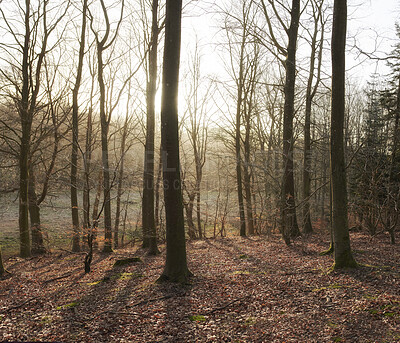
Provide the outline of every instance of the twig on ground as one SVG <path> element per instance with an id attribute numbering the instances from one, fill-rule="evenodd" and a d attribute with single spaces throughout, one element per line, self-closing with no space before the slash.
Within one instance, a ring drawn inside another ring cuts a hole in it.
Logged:
<path id="1" fill-rule="evenodd" d="M 67 278 L 72 275 L 72 273 L 69 273 L 65 274 L 61 276 L 57 277 L 47 280 L 43 281 L 44 285 L 45 284 L 55 281 Z"/>
<path id="2" fill-rule="evenodd" d="M 36 299 L 40 297 L 36 296 L 31 298 L 30 298 L 17 305 L 10 307 L 4 310 L 2 310 L 3 314 L 5 312 L 8 312 L 12 310 L 17 309 Z"/>
<path id="3" fill-rule="evenodd" d="M 131 305 L 126 306 L 128 307 L 133 307 L 145 304 L 152 302 L 154 302 L 171 298 L 173 296 L 171 295 L 167 295 L 163 296 L 146 300 L 141 301 Z"/>

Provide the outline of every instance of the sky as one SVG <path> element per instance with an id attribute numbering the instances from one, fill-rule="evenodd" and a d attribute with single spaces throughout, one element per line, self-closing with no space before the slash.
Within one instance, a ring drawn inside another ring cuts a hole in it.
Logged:
<path id="1" fill-rule="evenodd" d="M 354 43 L 364 51 L 368 53 L 374 53 L 375 56 L 384 57 L 386 53 L 390 53 L 396 41 L 395 26 L 396 21 L 400 24 L 400 0 L 349 0 L 348 41 L 348 54 L 347 63 L 349 71 L 351 75 L 360 79 L 360 81 L 364 81 L 369 78 L 372 73 L 376 72 L 382 74 L 387 74 L 389 71 L 384 61 L 379 62 L 369 60 L 365 55 L 359 58 L 354 54 L 358 51 L 354 47 Z M 350 69 L 356 65 L 354 72 Z"/>
<path id="2" fill-rule="evenodd" d="M 393 45 L 396 40 L 395 29 L 395 25 L 396 21 L 400 23 L 400 0 L 348 0 L 348 22 L 347 59 L 346 63 L 348 71 L 348 75 L 362 84 L 369 79 L 370 75 L 376 72 L 386 75 L 389 71 L 385 62 L 378 62 L 368 59 L 365 55 L 360 56 L 358 50 L 355 46 L 368 53 L 375 53 L 376 56 L 383 57 L 392 50 Z M 203 56 L 202 60 L 206 70 L 212 74 L 218 74 L 222 73 L 223 65 L 216 49 L 218 43 L 217 32 L 220 27 L 215 15 L 202 13 L 201 15 L 192 14 L 197 10 L 192 10 L 191 12 L 187 11 L 184 15 L 183 24 L 182 59 L 184 60 L 190 52 L 195 36 L 199 41 Z M 207 9 L 207 4 L 201 7 Z"/>

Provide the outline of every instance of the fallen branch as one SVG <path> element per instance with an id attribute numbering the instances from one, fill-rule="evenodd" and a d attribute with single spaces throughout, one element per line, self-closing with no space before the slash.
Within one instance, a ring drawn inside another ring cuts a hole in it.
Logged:
<path id="1" fill-rule="evenodd" d="M 145 304 L 162 300 L 168 299 L 172 297 L 172 295 L 168 295 L 160 297 L 141 301 L 131 305 L 126 306 L 128 307 L 133 307 Z"/>
<path id="2" fill-rule="evenodd" d="M 14 306 L 10 307 L 9 308 L 2 311 L 4 314 L 4 312 L 8 312 L 12 310 L 17 309 L 36 299 L 40 297 L 36 296 L 31 298 L 30 298 L 19 304 Z"/>
<path id="3" fill-rule="evenodd" d="M 152 302 L 156 302 L 157 301 L 171 298 L 174 295 L 167 295 L 165 296 L 154 298 L 147 300 L 141 301 L 131 305 L 127 305 L 126 307 L 129 308 Z M 125 315 L 138 315 L 136 314 L 135 314 L 127 312 L 122 312 L 116 311 L 106 310 L 99 313 L 89 320 L 93 320 L 96 319 L 103 314 L 108 313 L 106 314 Z"/>
<path id="4" fill-rule="evenodd" d="M 65 274 L 59 277 L 54 278 L 47 280 L 46 279 L 43 283 L 45 284 L 55 281 L 67 278 L 73 274 L 71 273 L 67 273 L 69 274 Z"/>

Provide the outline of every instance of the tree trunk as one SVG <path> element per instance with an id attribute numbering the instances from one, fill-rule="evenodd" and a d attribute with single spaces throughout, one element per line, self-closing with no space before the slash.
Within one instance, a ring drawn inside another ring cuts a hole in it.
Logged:
<path id="1" fill-rule="evenodd" d="M 19 182 L 19 219 L 20 241 L 20 257 L 29 257 L 31 253 L 31 245 L 29 229 L 28 206 L 28 186 L 29 180 L 28 163 L 30 147 L 30 142 L 32 119 L 29 109 L 29 69 L 30 31 L 30 27 L 29 23 L 30 17 L 30 1 L 26 0 L 25 17 L 25 33 L 23 49 L 22 70 L 22 87 L 21 102 L 19 106 L 19 113 L 22 131 L 20 148 L 19 163 L 19 169 L 20 173 Z"/>
<path id="2" fill-rule="evenodd" d="M 196 200 L 196 212 L 197 230 L 198 238 L 202 240 L 203 232 L 201 222 L 201 189 L 200 191 L 201 186 L 202 174 L 203 162 L 202 164 L 198 143 L 197 145 L 198 134 L 199 133 L 195 132 L 194 136 L 192 131 L 193 149 L 195 160 L 196 178 L 193 196 L 193 199 L 190 199 L 190 202 L 192 202 L 192 207 L 194 207 L 194 203 Z M 203 150 L 203 154 L 205 153 Z"/>
<path id="3" fill-rule="evenodd" d="M 158 23 L 158 0 L 153 0 L 152 7 L 152 28 L 151 45 L 149 55 L 149 66 L 146 98 L 147 102 L 146 140 L 145 146 L 143 188 L 142 211 L 143 243 L 142 248 L 149 248 L 148 255 L 155 255 L 159 253 L 157 245 L 157 229 L 155 224 L 154 193 L 154 168 L 155 147 L 154 143 L 155 137 L 155 102 L 157 78 L 157 62 L 158 36 L 159 32 Z"/>
<path id="4" fill-rule="evenodd" d="M 20 177 L 19 200 L 19 217 L 20 239 L 20 257 L 29 257 L 31 253 L 31 242 L 29 228 L 29 221 L 28 188 L 29 180 L 28 163 L 30 140 L 30 124 L 21 123 L 23 128 L 21 142 L 21 147 L 19 159 Z M 23 121 L 27 121 L 26 117 L 20 119 Z"/>
<path id="5" fill-rule="evenodd" d="M 128 134 L 128 124 L 129 120 L 128 111 L 128 104 L 127 106 L 127 111 L 122 135 L 120 153 L 120 160 L 118 180 L 116 203 L 115 225 L 114 228 L 114 247 L 118 249 L 119 243 L 119 230 L 121 211 L 121 204 L 122 188 L 124 173 L 124 163 L 126 151 L 125 150 L 127 134 Z M 128 100 L 127 104 L 130 102 Z"/>
<path id="6" fill-rule="evenodd" d="M 397 99 L 395 113 L 395 119 L 393 135 L 393 141 L 391 159 L 390 165 L 389 184 L 388 204 L 389 208 L 388 213 L 388 220 L 387 227 L 391 229 L 389 229 L 390 239 L 390 243 L 394 245 L 396 243 L 395 234 L 396 224 L 392 225 L 390 215 L 392 212 L 395 216 L 399 214 L 397 214 L 395 209 L 396 207 L 396 203 L 393 203 L 392 197 L 396 198 L 396 193 L 399 200 L 398 191 L 399 193 L 399 185 L 395 182 L 396 168 L 396 162 L 397 158 L 396 155 L 398 147 L 398 143 L 400 132 L 399 124 L 400 114 L 400 77 L 397 92 Z"/>
<path id="7" fill-rule="evenodd" d="M 345 93 L 345 50 L 346 36 L 347 14 L 347 4 L 346 0 L 334 0 L 334 7 L 332 37 L 332 102 L 331 125 L 331 169 L 332 191 L 332 203 L 333 209 L 332 218 L 334 242 L 334 254 L 335 256 L 334 269 L 353 267 L 357 266 L 352 254 L 348 226 L 346 173 L 344 151 L 344 139 Z"/>
<path id="8" fill-rule="evenodd" d="M 246 207 L 247 221 L 248 233 L 249 235 L 253 235 L 255 233 L 254 230 L 253 204 L 252 201 L 251 180 L 251 178 L 249 170 L 249 162 L 247 158 L 246 156 L 246 158 L 245 165 L 243 169 L 244 175 L 244 184 L 246 199 Z"/>
<path id="9" fill-rule="evenodd" d="M 183 204 L 181 184 L 178 129 L 178 92 L 181 34 L 181 24 L 182 0 L 167 0 L 166 5 L 165 38 L 163 65 L 162 98 L 161 118 L 162 128 L 161 132 L 162 142 L 162 151 L 165 207 L 166 217 L 166 260 L 164 270 L 158 281 L 169 281 L 182 283 L 186 283 L 191 274 L 187 265 L 185 232 L 184 227 Z"/>
<path id="10" fill-rule="evenodd" d="M 38 204 L 38 200 L 36 192 L 36 183 L 32 165 L 30 162 L 29 171 L 29 182 L 28 189 L 29 207 L 30 221 L 32 242 L 31 251 L 32 255 L 37 255 L 46 253 L 46 249 L 44 243 L 40 220 L 40 208 Z"/>
<path id="11" fill-rule="evenodd" d="M 198 184 L 196 188 L 196 207 L 197 223 L 197 227 L 200 240 L 201 238 L 202 240 L 203 236 L 201 226 L 201 200 L 200 185 Z M 205 237 L 205 234 L 204 235 Z"/>
<path id="12" fill-rule="evenodd" d="M 100 93 L 100 107 L 101 137 L 102 157 L 103 179 L 104 222 L 104 241 L 103 252 L 108 253 L 112 253 L 112 224 L 111 211 L 110 178 L 109 157 L 108 144 L 109 118 L 107 118 L 105 105 L 106 99 L 105 87 L 103 75 L 103 58 L 102 53 L 104 48 L 101 41 L 98 45 L 98 51 L 97 55 L 98 59 L 98 78 Z"/>
<path id="13" fill-rule="evenodd" d="M 90 226 L 89 225 L 90 232 L 87 233 L 90 234 L 93 232 L 93 235 L 94 247 L 96 251 L 98 248 L 97 234 L 98 230 L 99 218 L 99 208 L 101 193 L 103 181 L 103 174 L 101 170 L 98 175 L 98 181 L 95 200 L 93 205 L 92 218 L 92 225 L 90 230 Z"/>
<path id="14" fill-rule="evenodd" d="M 160 154 L 159 158 L 157 176 L 155 186 L 155 214 L 154 212 L 155 219 L 155 223 L 156 231 L 159 227 L 160 209 L 160 186 L 162 174 L 162 149 L 160 145 Z"/>
<path id="15" fill-rule="evenodd" d="M 72 251 L 76 252 L 80 252 L 80 238 L 79 215 L 77 185 L 78 158 L 79 132 L 79 125 L 78 114 L 79 110 L 78 97 L 82 76 L 83 60 L 85 52 L 86 25 L 87 11 L 87 0 L 83 1 L 81 36 L 76 79 L 73 91 L 72 118 L 72 142 L 71 165 L 71 204 L 72 216 L 73 234 Z"/>
<path id="16" fill-rule="evenodd" d="M 87 121 L 86 136 L 85 151 L 83 160 L 84 168 L 84 176 L 83 199 L 83 227 L 85 235 L 87 235 L 93 224 L 90 223 L 90 171 L 91 160 L 92 148 L 92 107 L 90 107 L 88 113 Z"/>
<path id="17" fill-rule="evenodd" d="M 244 61 L 246 37 L 246 27 L 243 28 L 239 64 L 239 73 L 237 83 L 237 93 L 236 116 L 235 136 L 236 170 L 236 174 L 237 190 L 239 211 L 240 225 L 240 236 L 246 236 L 246 222 L 244 206 L 243 188 L 242 175 L 241 140 L 241 124 L 242 108 L 243 96 L 244 74 Z"/>
<path id="18" fill-rule="evenodd" d="M 191 240 L 195 240 L 197 238 L 195 226 L 193 220 L 193 209 L 194 205 L 195 193 L 191 193 L 193 194 L 188 194 L 189 199 L 188 203 L 184 201 L 184 206 L 186 214 L 186 219 L 188 227 L 188 233 L 189 237 Z M 200 229 L 201 231 L 201 226 Z"/>
<path id="19" fill-rule="evenodd" d="M 312 162 L 311 139 L 311 117 L 312 97 L 311 88 L 314 66 L 315 50 L 316 49 L 312 48 L 311 62 L 309 79 L 307 87 L 306 104 L 305 114 L 304 137 L 304 148 L 303 155 L 304 153 L 303 167 L 303 197 L 304 201 L 303 216 L 303 230 L 304 234 L 309 234 L 313 232 L 311 221 L 310 206 L 311 182 L 311 168 Z"/>
<path id="20" fill-rule="evenodd" d="M 304 126 L 303 177 L 303 199 L 304 203 L 303 212 L 303 231 L 305 234 L 309 234 L 313 232 L 311 221 L 310 206 L 311 184 L 312 155 L 311 144 L 311 120 L 312 102 L 317 91 L 320 80 L 324 35 L 324 23 L 321 19 L 322 13 L 322 8 L 323 1 L 318 2 L 313 5 L 314 30 L 310 45 L 311 47 L 310 65 L 306 93 L 305 123 Z M 318 54 L 317 75 L 314 75 L 317 55 L 317 38 L 320 30 L 321 30 L 321 34 Z M 316 80 L 314 87 L 313 85 L 314 76 Z M 321 21 L 321 28 L 319 28 L 319 21 Z"/>
<path id="21" fill-rule="evenodd" d="M 293 132 L 294 107 L 296 68 L 296 53 L 297 37 L 300 13 L 300 0 L 292 0 L 291 21 L 288 33 L 288 39 L 287 58 L 285 63 L 286 75 L 284 90 L 285 99 L 284 108 L 283 139 L 283 165 L 284 169 L 281 204 L 282 224 L 282 234 L 286 244 L 290 244 L 290 240 L 300 235 L 296 214 L 294 183 L 294 164 L 293 147 L 294 143 Z"/>
<path id="22" fill-rule="evenodd" d="M 4 266 L 2 256 L 2 251 L 0 246 L 0 277 L 4 276 L 4 275 L 6 272 L 6 270 Z"/>

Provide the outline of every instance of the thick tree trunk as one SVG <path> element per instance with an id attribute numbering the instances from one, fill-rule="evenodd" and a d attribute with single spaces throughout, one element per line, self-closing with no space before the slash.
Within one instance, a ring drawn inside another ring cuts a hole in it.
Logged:
<path id="1" fill-rule="evenodd" d="M 109 155 L 108 150 L 108 123 L 104 120 L 102 120 L 101 140 L 102 152 L 103 179 L 103 184 L 104 218 L 104 241 L 103 252 L 108 253 L 112 253 L 112 229 L 111 206 L 111 198 L 110 191 L 111 193 L 110 182 Z"/>
<path id="2" fill-rule="evenodd" d="M 30 123 L 28 124 L 24 123 L 28 120 L 24 112 L 22 119 L 21 117 L 23 131 L 22 132 L 20 156 L 19 157 L 20 180 L 19 195 L 19 217 L 20 239 L 20 257 L 29 257 L 31 254 L 31 242 L 29 228 L 29 200 L 28 196 L 29 174 L 28 167 L 30 139 Z"/>
<path id="3" fill-rule="evenodd" d="M 0 277 L 4 276 L 4 275 L 6 272 L 6 270 L 3 263 L 2 254 L 2 250 L 0 246 Z"/>
<path id="4" fill-rule="evenodd" d="M 334 254 L 335 256 L 334 269 L 358 266 L 353 257 L 350 245 L 350 240 L 348 226 L 347 199 L 347 194 L 346 173 L 344 151 L 344 139 L 345 95 L 345 50 L 346 36 L 347 14 L 347 4 L 346 0 L 334 0 L 334 6 L 332 40 L 332 102 L 331 125 L 331 169 L 332 191 L 332 202 L 333 210 L 332 217 L 334 245 Z"/>
<path id="5" fill-rule="evenodd" d="M 246 164 L 243 169 L 244 175 L 244 184 L 246 199 L 246 205 L 247 223 L 248 233 L 249 235 L 253 235 L 255 233 L 254 228 L 253 204 L 252 202 L 251 177 L 249 172 L 249 168 L 250 168 L 248 159 L 246 158 L 245 164 Z"/>
<path id="6" fill-rule="evenodd" d="M 281 204 L 282 224 L 282 234 L 286 244 L 290 244 L 291 238 L 299 237 L 300 233 L 297 221 L 295 201 L 294 166 L 294 161 L 293 150 L 294 146 L 293 129 L 294 112 L 295 90 L 296 68 L 296 50 L 300 11 L 300 0 L 292 0 L 291 21 L 288 33 L 288 39 L 287 58 L 285 63 L 286 75 L 284 90 L 285 99 L 284 108 L 283 137 L 283 167 L 284 169 Z"/>
<path id="7" fill-rule="evenodd" d="M 157 229 L 155 224 L 154 193 L 154 173 L 155 165 L 154 161 L 155 153 L 155 147 L 154 143 L 155 137 L 155 103 L 157 76 L 157 62 L 158 36 L 159 32 L 158 23 L 158 0 L 153 0 L 152 7 L 152 32 L 151 45 L 149 55 L 149 67 L 147 89 L 147 108 L 146 137 L 144 163 L 143 192 L 142 208 L 143 248 L 149 248 L 148 255 L 155 255 L 159 253 L 157 245 Z"/>
<path id="8" fill-rule="evenodd" d="M 165 38 L 163 65 L 162 98 L 161 123 L 163 169 L 165 207 L 166 217 L 166 260 L 164 270 L 158 281 L 169 281 L 182 283 L 186 283 L 191 274 L 187 265 L 185 232 L 184 227 L 183 204 L 181 184 L 178 129 L 178 92 L 181 34 L 181 24 L 182 4 L 182 0 L 167 0 L 166 5 Z"/>
<path id="9" fill-rule="evenodd" d="M 32 242 L 31 251 L 32 255 L 37 255 L 46 253 L 46 249 L 44 245 L 43 234 L 41 229 L 40 214 L 40 208 L 38 204 L 38 200 L 36 192 L 36 185 L 35 176 L 33 171 L 33 167 L 30 163 L 29 172 L 29 183 L 28 187 L 29 209 L 30 221 Z"/>

